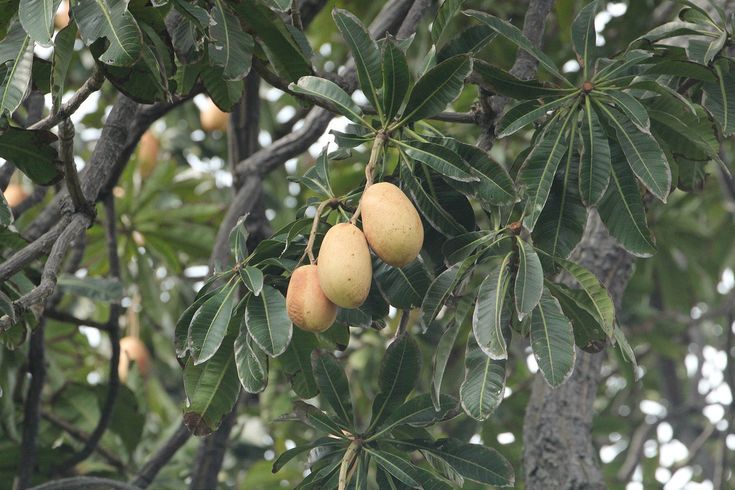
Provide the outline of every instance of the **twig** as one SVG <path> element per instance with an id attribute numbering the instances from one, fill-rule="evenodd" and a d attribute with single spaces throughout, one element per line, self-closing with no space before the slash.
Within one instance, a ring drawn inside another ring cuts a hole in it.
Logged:
<path id="1" fill-rule="evenodd" d="M 86 212 L 92 214 L 93 212 L 85 198 L 77 172 L 76 166 L 74 160 L 74 150 L 73 146 L 75 131 L 73 123 L 67 118 L 62 121 L 59 126 L 60 150 L 59 154 L 64 167 L 65 177 L 67 188 L 71 198 L 75 211 L 80 212 Z"/>
<path id="2" fill-rule="evenodd" d="M 77 91 L 71 97 L 66 103 L 62 104 L 57 112 L 48 116 L 40 121 L 30 126 L 29 129 L 33 130 L 48 129 L 53 127 L 63 120 L 67 118 L 76 111 L 83 102 L 94 92 L 100 89 L 105 79 L 103 74 L 96 66 L 92 74 Z"/>
<path id="3" fill-rule="evenodd" d="M 334 206 L 339 204 L 339 199 L 333 198 L 324 201 L 320 203 L 316 210 L 313 220 L 307 244 L 305 249 L 304 256 L 308 256 L 311 265 L 316 264 L 316 260 L 313 254 L 313 247 L 320 219 L 324 209 L 328 206 Z M 303 260 L 303 255 L 301 260 Z"/>
<path id="4" fill-rule="evenodd" d="M 394 336 L 396 338 L 406 332 L 410 318 L 410 310 L 406 309 L 402 309 L 401 318 L 397 329 Z"/>
<path id="5" fill-rule="evenodd" d="M 47 318 L 62 322 L 67 323 L 94 328 L 103 331 L 107 331 L 109 327 L 107 322 L 100 322 L 93 320 L 79 318 L 69 313 L 53 309 L 46 309 L 44 316 Z"/>
<path id="6" fill-rule="evenodd" d="M 158 473 L 172 458 L 176 453 L 191 437 L 191 433 L 186 426 L 182 423 L 174 433 L 154 455 L 148 459 L 147 463 L 143 466 L 130 483 L 135 486 L 142 488 L 147 488 L 153 481 Z"/>
<path id="7" fill-rule="evenodd" d="M 366 183 L 363 190 L 367 190 L 374 182 L 374 171 L 376 166 L 382 155 L 382 151 L 387 138 L 384 132 L 378 131 L 374 140 L 370 156 L 365 168 Z M 355 225 L 361 213 L 361 200 L 349 222 Z"/>
<path id="8" fill-rule="evenodd" d="M 356 438 L 349 445 L 345 452 L 341 462 L 338 480 L 338 490 L 345 490 L 347 487 L 349 470 L 356 460 L 360 449 L 360 443 Z"/>
<path id="9" fill-rule="evenodd" d="M 42 410 L 41 415 L 47 421 L 63 430 L 76 440 L 86 443 L 90 437 L 88 433 L 78 428 L 74 425 L 64 420 L 49 412 L 43 411 Z M 100 445 L 95 447 L 95 451 L 108 461 L 111 465 L 116 467 L 119 471 L 123 471 L 125 464 L 111 452 Z"/>
<path id="10" fill-rule="evenodd" d="M 70 458 L 61 464 L 61 468 L 72 468 L 82 461 L 89 457 L 99 443 L 110 422 L 120 384 L 118 369 L 120 357 L 119 318 L 122 308 L 119 302 L 113 302 L 111 306 L 106 329 L 110 339 L 112 353 L 109 366 L 109 378 L 107 395 L 101 411 L 100 418 L 97 425 L 82 449 Z M 119 280 L 121 279 L 121 269 L 117 247 L 116 224 L 113 194 L 107 194 L 104 199 L 105 211 L 106 238 L 109 258 L 110 275 Z"/>

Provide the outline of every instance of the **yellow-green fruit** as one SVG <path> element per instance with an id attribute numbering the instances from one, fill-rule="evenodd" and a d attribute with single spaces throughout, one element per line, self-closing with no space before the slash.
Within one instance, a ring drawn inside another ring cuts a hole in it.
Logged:
<path id="1" fill-rule="evenodd" d="M 225 132 L 227 130 L 229 119 L 229 113 L 224 112 L 217 107 L 214 102 L 210 99 L 204 109 L 200 113 L 200 122 L 202 129 L 206 132 L 211 132 L 217 130 Z"/>
<path id="2" fill-rule="evenodd" d="M 412 262 L 419 254 L 423 244 L 424 233 L 422 223 L 418 213 L 408 197 L 395 185 L 386 182 L 382 182 L 369 186 L 363 194 L 360 205 L 361 209 L 364 234 L 371 248 L 385 263 L 397 267 L 402 267 Z"/>
<path id="3" fill-rule="evenodd" d="M 138 370 L 143 377 L 147 377 L 151 367 L 151 360 L 149 352 L 145 345 L 138 337 L 131 336 L 127 336 L 120 339 L 120 356 L 118 368 L 119 379 L 124 384 L 127 379 L 131 362 L 135 362 Z"/>
<path id="4" fill-rule="evenodd" d="M 141 137 L 138 148 L 138 153 L 139 171 L 142 177 L 149 177 L 152 173 L 158 161 L 158 156 L 160 148 L 160 140 L 150 131 L 146 131 Z"/>
<path id="5" fill-rule="evenodd" d="M 322 290 L 319 281 L 317 265 L 306 265 L 298 268 L 292 273 L 286 296 L 286 304 L 289 317 L 296 326 L 306 331 L 315 332 L 322 332 L 326 330 L 334 323 L 337 313 L 337 306 L 329 300 Z"/>
<path id="6" fill-rule="evenodd" d="M 368 295 L 372 279 L 372 266 L 370 254 L 365 237 L 360 229 L 349 223 L 341 223 L 332 227 L 325 236 L 321 245 L 318 258 L 318 274 L 321 287 L 328 298 L 337 305 L 344 308 L 357 308 L 365 301 Z"/>

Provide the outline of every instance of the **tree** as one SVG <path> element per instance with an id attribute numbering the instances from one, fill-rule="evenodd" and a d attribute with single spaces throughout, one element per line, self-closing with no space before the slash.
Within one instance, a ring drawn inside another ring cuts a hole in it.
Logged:
<path id="1" fill-rule="evenodd" d="M 531 488 L 591 488 L 706 480 L 723 489 L 731 478 L 733 356 L 733 229 L 735 189 L 730 173 L 735 115 L 732 11 L 716 2 L 636 2 L 631 5 L 570 1 L 499 2 L 490 9 L 481 2 L 410 0 L 350 2 L 333 9 L 321 0 L 156 1 L 74 0 L 54 28 L 58 0 L 10 0 L 0 10 L 0 183 L 5 192 L 0 204 L 0 355 L 3 473 L 14 488 L 171 487 L 317 488 L 479 488 L 521 485 Z M 293 299 L 306 285 L 332 309 L 308 329 Z M 393 236 L 395 224 L 415 211 L 420 223 L 409 236 Z M 400 240 L 421 246 L 407 260 L 388 258 Z M 337 231 L 348 229 L 357 244 L 347 250 Z M 291 280 L 308 260 L 314 274 Z M 543 33 L 554 5 L 553 32 Z M 671 460 L 674 440 L 684 448 Z"/>

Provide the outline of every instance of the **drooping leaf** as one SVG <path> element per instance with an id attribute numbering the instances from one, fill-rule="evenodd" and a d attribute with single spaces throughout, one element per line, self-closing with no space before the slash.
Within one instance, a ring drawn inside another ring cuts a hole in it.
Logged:
<path id="1" fill-rule="evenodd" d="M 22 102 L 30 86 L 32 73 L 34 43 L 23 31 L 17 22 L 0 47 L 0 60 L 9 59 L 3 79 L 0 83 L 0 115 L 12 115 Z M 21 35 L 16 35 L 13 31 L 20 31 Z"/>
<path id="2" fill-rule="evenodd" d="M 322 78 L 311 76 L 306 76 L 300 78 L 297 84 L 290 84 L 289 87 L 293 92 L 309 95 L 323 100 L 334 107 L 339 113 L 347 117 L 354 122 L 369 126 L 362 118 L 362 111 L 359 106 L 355 103 L 345 91 L 333 82 Z"/>
<path id="3" fill-rule="evenodd" d="M 283 353 L 291 340 L 293 327 L 286 310 L 285 298 L 279 291 L 270 286 L 264 286 L 259 295 L 249 297 L 244 319 L 248 331 L 258 346 L 270 356 L 275 357 Z"/>
<path id="4" fill-rule="evenodd" d="M 64 91 L 66 78 L 72 59 L 74 52 L 73 46 L 77 35 L 77 31 L 76 24 L 71 23 L 59 32 L 54 39 L 54 51 L 52 63 L 51 86 L 52 99 L 54 107 L 60 107 Z"/>
<path id="5" fill-rule="evenodd" d="M 408 89 L 410 81 L 408 65 L 405 54 L 401 50 L 393 39 L 389 37 L 386 41 L 383 48 L 382 67 L 383 84 L 382 101 L 382 105 L 385 117 L 387 121 L 392 121 L 399 111 L 405 99 Z"/>
<path id="6" fill-rule="evenodd" d="M 725 136 L 729 136 L 735 133 L 735 77 L 732 72 L 735 71 L 733 67 L 732 63 L 716 63 L 714 67 L 717 77 L 717 81 L 713 83 L 709 82 L 703 83 L 703 89 L 705 96 L 703 104 L 716 120 L 722 132 Z"/>
<path id="7" fill-rule="evenodd" d="M 415 141 L 398 141 L 400 146 L 410 158 L 431 168 L 444 176 L 458 181 L 465 182 L 479 181 L 479 179 L 467 172 L 466 162 L 455 152 L 447 148 L 434 143 Z"/>
<path id="8" fill-rule="evenodd" d="M 492 41 L 498 35 L 486 25 L 475 25 L 462 30 L 458 35 L 447 42 L 438 50 L 436 57 L 438 63 L 457 55 L 462 54 L 467 54 L 474 55 Z"/>
<path id="9" fill-rule="evenodd" d="M 426 292 L 421 305 L 422 315 L 422 319 L 427 326 L 434 320 L 444 305 L 447 299 L 452 293 L 461 279 L 469 264 L 462 263 L 458 263 L 439 274 L 434 280 Z"/>
<path id="10" fill-rule="evenodd" d="M 198 365 L 194 365 L 194 359 L 190 358 L 184 370 L 184 386 L 188 401 L 183 417 L 185 423 L 191 432 L 200 436 L 206 435 L 216 430 L 224 416 L 230 412 L 238 397 L 240 389 L 240 384 L 238 380 L 234 349 L 234 337 L 230 336 L 223 341 L 220 349 L 208 361 Z"/>
<path id="11" fill-rule="evenodd" d="M 440 409 L 436 411 L 430 395 L 426 394 L 413 397 L 398 407 L 377 427 L 375 432 L 370 437 L 370 439 L 375 439 L 384 434 L 401 425 L 424 426 L 440 421 L 446 420 L 455 416 L 457 408 L 457 400 L 450 396 L 446 395 L 441 395 L 440 400 Z"/>
<path id="12" fill-rule="evenodd" d="M 587 352 L 594 353 L 600 352 L 605 348 L 607 337 L 600 323 L 590 311 L 594 309 L 594 307 L 582 291 L 573 289 L 565 286 L 551 283 L 546 284 L 552 294 L 557 298 L 564 314 L 572 323 L 575 340 L 575 344 L 581 349 Z"/>
<path id="13" fill-rule="evenodd" d="M 581 133 L 583 148 L 579 169 L 579 191 L 582 201 L 588 206 L 595 206 L 603 196 L 610 179 L 610 150 L 607 137 L 597 115 L 588 98 L 586 98 Z"/>
<path id="14" fill-rule="evenodd" d="M 592 308 L 590 312 L 600 323 L 606 333 L 611 337 L 615 318 L 615 310 L 613 302 L 607 291 L 592 272 L 580 265 L 570 261 L 557 258 L 556 262 L 574 278 L 578 283 Z"/>
<path id="15" fill-rule="evenodd" d="M 241 327 L 234 343 L 235 359 L 238 377 L 242 386 L 247 393 L 260 393 L 265 389 L 268 379 L 268 357 L 254 342 L 248 333 L 246 328 Z"/>
<path id="16" fill-rule="evenodd" d="M 571 26 L 572 37 L 572 41 L 575 51 L 582 62 L 584 77 L 587 78 L 590 71 L 591 65 L 596 58 L 597 47 L 596 42 L 595 17 L 599 8 L 599 0 L 594 0 L 580 10 Z"/>
<path id="17" fill-rule="evenodd" d="M 224 79 L 222 74 L 223 70 L 219 67 L 207 66 L 202 69 L 201 77 L 207 93 L 218 108 L 225 112 L 229 112 L 242 97 L 244 90 L 244 80 L 230 81 Z"/>
<path id="18" fill-rule="evenodd" d="M 227 334 L 227 330 L 235 303 L 237 284 L 226 285 L 204 303 L 194 315 L 189 326 L 189 334 L 190 348 L 194 364 L 198 365 L 208 360 L 216 353 Z"/>
<path id="19" fill-rule="evenodd" d="M 477 299 L 472 321 L 475 339 L 482 350 L 493 359 L 500 360 L 507 358 L 507 346 L 505 336 L 505 332 L 510 323 L 509 318 L 508 291 L 510 283 L 509 263 L 511 258 L 510 253 L 503 260 L 483 281 L 478 290 Z"/>
<path id="20" fill-rule="evenodd" d="M 569 94 L 569 90 L 565 89 L 556 88 L 535 80 L 521 80 L 510 73 L 485 61 L 479 60 L 474 63 L 474 69 L 482 80 L 482 85 L 496 93 L 513 98 L 517 100 L 533 100 L 544 97 L 560 97 Z"/>
<path id="21" fill-rule="evenodd" d="M 431 393 L 433 402 L 436 409 L 440 409 L 440 399 L 442 383 L 446 367 L 450 357 L 461 326 L 458 322 L 450 322 L 440 339 L 437 345 L 433 359 L 433 364 L 432 389 Z"/>
<path id="22" fill-rule="evenodd" d="M 263 272 L 258 268 L 251 266 L 247 266 L 239 268 L 239 274 L 244 285 L 252 292 L 254 296 L 258 296 L 262 290 L 264 285 L 264 279 Z"/>
<path id="23" fill-rule="evenodd" d="M 365 452 L 382 468 L 387 472 L 405 484 L 413 488 L 420 486 L 411 476 L 413 472 L 414 466 L 408 461 L 395 454 L 385 451 L 375 450 L 365 447 Z"/>
<path id="24" fill-rule="evenodd" d="M 404 163 L 401 167 L 401 179 L 404 186 L 418 210 L 431 227 L 446 236 L 453 236 L 464 232 L 462 225 L 455 220 L 450 213 L 441 206 L 437 200 L 427 192 L 422 184 L 414 175 L 408 165 Z"/>
<path id="25" fill-rule="evenodd" d="M 297 329 L 293 329 L 293 336 L 288 348 L 279 359 L 282 362 L 284 371 L 291 384 L 293 390 L 300 398 L 305 399 L 311 398 L 317 395 L 319 391 L 316 381 L 311 361 L 311 357 L 312 351 L 318 347 L 318 341 L 314 334 Z"/>
<path id="26" fill-rule="evenodd" d="M 488 356 L 477 344 L 473 336 L 469 336 L 465 356 L 465 376 L 459 391 L 461 404 L 465 412 L 471 417 L 479 421 L 484 421 L 493 413 L 502 400 L 505 386 L 506 360 L 495 360 Z"/>
<path id="27" fill-rule="evenodd" d="M 9 206 L 5 198 L 3 193 L 0 193 L 0 227 L 6 227 L 13 222 L 13 216 Z"/>
<path id="28" fill-rule="evenodd" d="M 640 130 L 647 131 L 650 127 L 650 120 L 645 107 L 634 97 L 624 92 L 615 90 L 605 91 L 605 97 L 611 99 L 617 108 L 623 112 Z"/>
<path id="29" fill-rule="evenodd" d="M 128 10 L 128 0 L 73 0 L 71 6 L 74 19 L 79 29 L 82 40 L 88 46 L 94 43 L 97 39 L 104 38 L 108 41 L 106 50 L 100 54 L 99 59 L 102 63 L 117 66 L 129 66 L 135 63 L 140 57 L 143 45 L 143 37 L 138 24 L 132 14 Z"/>
<path id="30" fill-rule="evenodd" d="M 240 80 L 244 78 L 250 70 L 252 54 L 254 43 L 253 38 L 243 30 L 236 16 L 224 0 L 214 0 L 211 12 L 211 21 L 208 32 L 209 36 L 208 54 L 210 63 L 215 66 L 221 67 L 224 80 L 231 81 Z"/>
<path id="31" fill-rule="evenodd" d="M 557 299 L 545 287 L 540 303 L 536 310 L 532 313 L 531 320 L 530 341 L 533 353 L 544 379 L 553 387 L 559 386 L 570 376 L 573 369 L 576 355 L 574 338 L 571 325 L 563 313 Z"/>
<path id="32" fill-rule="evenodd" d="M 383 80 L 381 70 L 381 56 L 377 45 L 361 21 L 350 12 L 340 9 L 335 9 L 332 14 L 335 23 L 353 56 L 360 86 L 367 99 L 373 107 L 382 112 L 379 93 Z"/>
<path id="33" fill-rule="evenodd" d="M 472 67 L 472 59 L 465 55 L 457 55 L 438 64 L 426 72 L 416 83 L 411 91 L 400 124 L 405 124 L 432 116 L 440 112 L 459 95 L 463 88 L 465 78 L 470 74 Z"/>
<path id="34" fill-rule="evenodd" d="M 647 226 L 645 211 L 635 176 L 624 159 L 621 148 L 616 144 L 611 144 L 611 178 L 610 187 L 598 207 L 600 217 L 610 232 L 621 244 L 628 251 L 636 256 L 645 257 L 651 256 L 655 250 L 655 245 L 653 237 Z"/>
<path id="35" fill-rule="evenodd" d="M 28 130 L 12 127 L 8 127 L 0 132 L 0 157 L 12 162 L 15 166 L 36 183 L 42 185 L 52 185 L 63 178 L 63 174 L 60 169 L 62 164 L 58 158 L 58 152 L 51 145 L 57 141 L 57 137 L 51 131 L 33 130 Z"/>
<path id="36" fill-rule="evenodd" d="M 540 261 L 532 246 L 517 236 L 518 264 L 514 287 L 514 297 L 516 310 L 520 320 L 534 309 L 540 300 L 543 289 L 543 269 Z"/>
<path id="37" fill-rule="evenodd" d="M 278 456 L 273 463 L 272 472 L 276 473 L 295 457 L 316 448 L 334 447 L 344 443 L 341 441 L 326 437 L 321 437 L 309 444 L 306 444 L 294 447 L 285 451 Z"/>
<path id="38" fill-rule="evenodd" d="M 432 23 L 431 34 L 431 38 L 434 44 L 438 45 L 441 37 L 447 25 L 456 14 L 462 6 L 465 0 L 445 0 L 440 6 Z"/>
<path id="39" fill-rule="evenodd" d="M 420 306 L 431 280 L 423 260 L 419 259 L 402 268 L 394 267 L 384 263 L 376 263 L 374 270 L 374 278 L 381 292 L 388 302 L 396 308 L 411 309 Z"/>
<path id="40" fill-rule="evenodd" d="M 339 363 L 331 354 L 325 353 L 316 353 L 312 357 L 314 372 L 321 396 L 329 405 L 334 411 L 340 421 L 350 427 L 354 426 L 354 418 L 350 391 L 348 381 L 343 369 Z"/>
<path id="41" fill-rule="evenodd" d="M 54 6 L 54 0 L 24 0 L 19 3 L 18 14 L 20 22 L 25 30 L 32 39 L 39 44 L 46 47 L 51 46 L 51 37 L 53 33 L 53 20 L 55 11 Z"/>
<path id="42" fill-rule="evenodd" d="M 197 298 L 190 306 L 186 308 L 177 321 L 175 329 L 174 340 L 177 358 L 181 358 L 185 356 L 189 349 L 189 332 L 192 319 L 201 306 L 214 295 L 216 291 L 209 291 Z"/>

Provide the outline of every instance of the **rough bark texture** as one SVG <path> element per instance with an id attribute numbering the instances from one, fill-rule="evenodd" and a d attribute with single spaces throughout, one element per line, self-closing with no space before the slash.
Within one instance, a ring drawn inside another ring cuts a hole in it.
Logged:
<path id="1" fill-rule="evenodd" d="M 593 404 L 595 400 L 604 353 L 590 354 L 578 350 L 574 372 L 568 381 L 557 389 L 550 388 L 538 373 L 535 379 L 524 422 L 524 463 L 526 488 L 550 490 L 563 489 L 607 489 L 599 469 L 597 452 L 592 441 Z M 633 257 L 626 253 L 608 233 L 596 213 L 592 212 L 588 220 L 586 233 L 575 254 L 580 263 L 592 271 L 608 289 L 618 309 L 633 268 Z"/>

